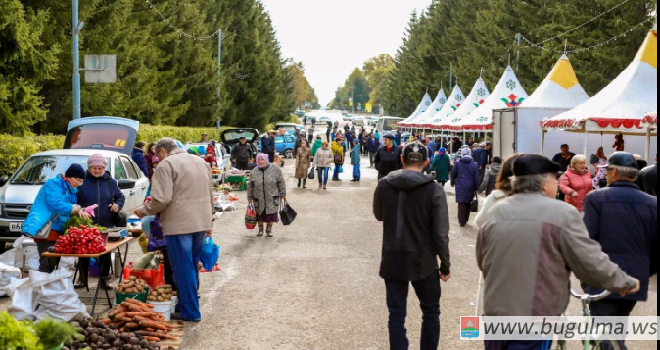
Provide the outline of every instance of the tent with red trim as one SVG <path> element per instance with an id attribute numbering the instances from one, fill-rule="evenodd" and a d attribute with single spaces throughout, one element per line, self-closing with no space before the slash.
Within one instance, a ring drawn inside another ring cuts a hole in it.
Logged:
<path id="1" fill-rule="evenodd" d="M 411 127 L 415 121 L 423 120 L 432 115 L 441 109 L 447 101 L 447 97 L 443 88 L 441 89 L 433 102 L 430 107 L 423 112 L 419 114 L 415 117 L 411 119 L 405 120 L 399 123 L 400 126 L 407 127 Z"/>
<path id="2" fill-rule="evenodd" d="M 642 123 L 647 126 L 649 126 L 652 128 L 657 128 L 657 112 L 653 112 L 648 114 L 642 119 Z"/>
<path id="3" fill-rule="evenodd" d="M 418 116 L 427 111 L 427 109 L 431 106 L 433 102 L 427 92 L 425 94 L 415 110 L 410 116 L 401 122 L 396 124 L 405 124 L 417 118 Z"/>
<path id="4" fill-rule="evenodd" d="M 545 130 L 556 129 L 578 132 L 619 133 L 630 134 L 646 134 L 648 129 L 642 126 L 642 120 L 649 111 L 657 110 L 657 30 L 653 29 L 649 33 L 639 50 L 633 62 L 615 79 L 595 96 L 583 104 L 571 110 L 549 119 L 543 121 L 542 126 Z"/>
<path id="5" fill-rule="evenodd" d="M 491 131 L 493 128 L 493 110 L 497 109 L 501 109 L 509 107 L 516 107 L 524 102 L 528 95 L 517 78 L 512 68 L 509 65 L 504 72 L 500 80 L 488 99 L 480 106 L 466 117 L 461 123 L 460 130 L 467 131 Z"/>
<path id="6" fill-rule="evenodd" d="M 465 101 L 465 97 L 461 89 L 458 84 L 456 84 L 451 94 L 447 103 L 441 110 L 434 114 L 431 118 L 424 122 L 424 127 L 427 129 L 431 129 L 440 130 L 440 123 L 446 120 L 448 120 L 450 115 L 456 112 L 456 111 Z"/>
<path id="7" fill-rule="evenodd" d="M 490 92 L 484 80 L 480 77 L 476 82 L 467 98 L 465 100 L 463 104 L 459 106 L 457 110 L 446 119 L 440 122 L 439 125 L 440 129 L 447 130 L 462 130 L 462 120 L 484 103 L 490 95 Z"/>

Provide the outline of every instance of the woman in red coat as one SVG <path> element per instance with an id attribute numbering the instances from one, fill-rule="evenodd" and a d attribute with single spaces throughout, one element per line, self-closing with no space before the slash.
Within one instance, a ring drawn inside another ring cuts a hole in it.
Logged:
<path id="1" fill-rule="evenodd" d="M 593 189 L 592 177 L 589 169 L 586 164 L 587 160 L 584 155 L 576 155 L 572 160 L 571 164 L 562 177 L 560 183 L 560 190 L 566 195 L 565 202 L 574 206 L 581 212 L 583 211 L 583 207 L 586 197 Z"/>

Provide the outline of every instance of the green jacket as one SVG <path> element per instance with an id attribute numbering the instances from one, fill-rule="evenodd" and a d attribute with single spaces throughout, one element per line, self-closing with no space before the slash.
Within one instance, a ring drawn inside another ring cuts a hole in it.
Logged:
<path id="1" fill-rule="evenodd" d="M 432 170 L 436 172 L 436 180 L 441 181 L 449 181 L 450 163 L 450 159 L 449 155 L 445 154 L 436 156 L 433 162 L 432 166 Z"/>
<path id="2" fill-rule="evenodd" d="M 314 156 L 315 156 L 317 152 L 322 146 L 323 141 L 320 139 L 316 139 L 313 145 L 312 144 L 311 155 Z"/>

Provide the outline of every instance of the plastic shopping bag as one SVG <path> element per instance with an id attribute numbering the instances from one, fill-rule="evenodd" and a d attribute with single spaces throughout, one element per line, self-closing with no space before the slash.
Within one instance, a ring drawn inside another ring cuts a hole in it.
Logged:
<path id="1" fill-rule="evenodd" d="M 7 286 L 3 288 L 4 292 L 11 298 L 11 305 L 7 311 L 18 320 L 28 320 L 32 321 L 36 319 L 35 311 L 37 304 L 37 295 L 33 291 L 34 289 L 31 281 L 28 277 L 24 279 L 11 279 L 11 283 Z"/>
<path id="2" fill-rule="evenodd" d="M 202 251 L 201 260 L 203 267 L 208 271 L 212 271 L 218 259 L 220 251 L 220 247 L 214 244 L 212 237 L 208 237 L 205 243 Z"/>
<path id="3" fill-rule="evenodd" d="M 86 310 L 86 306 L 81 302 L 75 290 L 71 279 L 72 275 L 72 271 L 62 270 L 57 270 L 50 274 L 36 271 L 30 271 L 30 280 L 34 289 L 37 299 L 38 308 L 35 312 L 37 319 L 52 318 L 64 321 L 68 321 L 79 316 L 86 318 L 90 317 Z"/>
<path id="4" fill-rule="evenodd" d="M 166 246 L 166 242 L 160 221 L 158 215 L 151 221 L 150 226 L 151 236 L 150 236 L 148 245 L 147 249 L 149 253 L 150 252 L 156 251 Z"/>
<path id="5" fill-rule="evenodd" d="M 253 204 L 249 204 L 246 211 L 245 221 L 246 229 L 251 230 L 255 228 L 257 224 L 257 216 L 255 208 Z"/>

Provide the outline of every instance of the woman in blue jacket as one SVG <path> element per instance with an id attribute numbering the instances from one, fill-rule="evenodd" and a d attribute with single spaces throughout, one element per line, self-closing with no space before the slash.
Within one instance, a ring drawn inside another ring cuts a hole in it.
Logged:
<path id="1" fill-rule="evenodd" d="M 83 184 L 85 176 L 85 171 L 82 166 L 76 163 L 71 165 L 64 174 L 60 174 L 46 182 L 39 191 L 23 227 L 23 233 L 28 236 L 33 237 L 47 224 L 52 220 L 50 235 L 44 239 L 35 239 L 40 257 L 39 272 L 51 273 L 59 264 L 59 258 L 44 258 L 40 256 L 54 246 L 58 237 L 64 233 L 64 225 L 71 215 L 78 215 L 82 217 L 89 217 L 77 203 L 77 188 Z"/>
<path id="2" fill-rule="evenodd" d="M 101 154 L 90 155 L 87 163 L 88 167 L 84 183 L 78 190 L 77 196 L 79 204 L 84 207 L 88 207 L 96 204 L 98 207 L 94 210 L 92 218 L 94 224 L 108 228 L 114 227 L 113 220 L 113 213 L 119 212 L 123 207 L 126 199 L 120 190 L 117 183 L 106 170 L 108 163 L 107 159 Z M 110 254 L 100 257 L 99 265 L 102 267 L 101 275 L 103 279 L 102 287 L 109 289 L 114 288 L 109 284 L 110 278 L 110 267 L 111 263 Z M 80 278 L 74 288 L 88 288 L 88 275 L 90 259 L 80 259 L 79 264 Z"/>
<path id="3" fill-rule="evenodd" d="M 458 219 L 461 227 L 465 227 L 470 217 L 471 202 L 477 198 L 478 192 L 481 182 L 481 178 L 479 172 L 478 165 L 471 156 L 468 149 L 462 152 L 463 157 L 459 161 L 455 163 L 451 176 L 451 184 L 455 189 L 456 202 L 458 203 Z"/>

